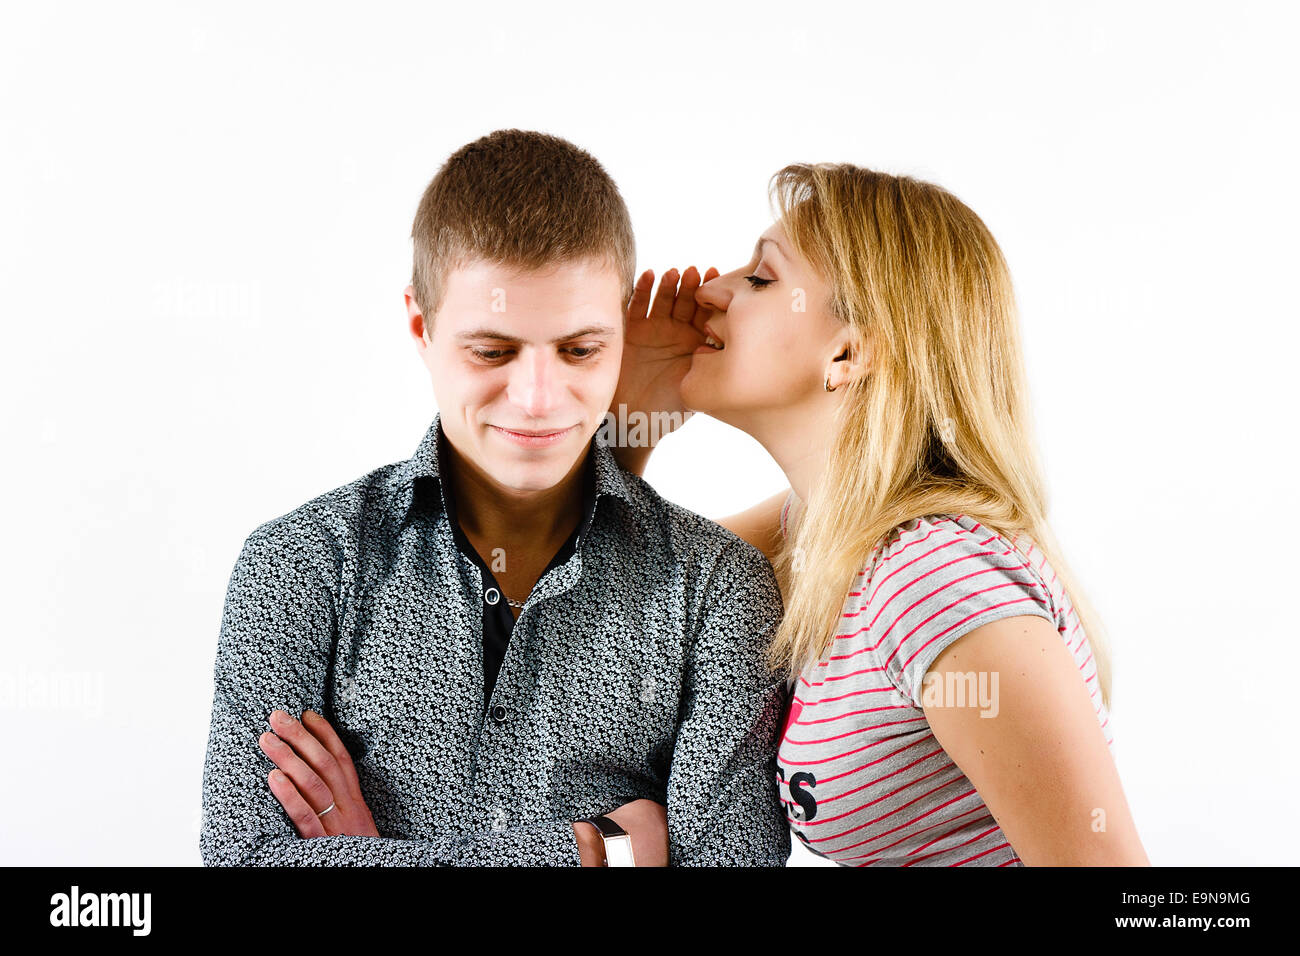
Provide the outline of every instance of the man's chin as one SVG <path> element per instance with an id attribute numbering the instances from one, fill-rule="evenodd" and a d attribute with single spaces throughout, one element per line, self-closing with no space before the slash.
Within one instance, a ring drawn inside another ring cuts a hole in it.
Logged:
<path id="1" fill-rule="evenodd" d="M 556 444 L 542 447 L 530 447 L 518 444 L 489 427 L 492 448 L 493 476 L 501 485 L 520 493 L 543 492 L 558 485 L 567 475 L 585 446 L 578 429 L 566 436 Z"/>
<path id="2" fill-rule="evenodd" d="M 544 492 L 556 487 L 564 479 L 568 468 L 551 465 L 520 466 L 515 464 L 503 467 L 497 480 L 504 487 L 517 494 L 526 495 Z"/>

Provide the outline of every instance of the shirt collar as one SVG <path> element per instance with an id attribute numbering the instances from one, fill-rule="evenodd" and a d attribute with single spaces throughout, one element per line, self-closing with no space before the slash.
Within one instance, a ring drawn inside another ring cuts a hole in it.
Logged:
<path id="1" fill-rule="evenodd" d="M 396 483 L 394 491 L 403 521 L 408 518 L 419 497 L 418 491 L 421 484 L 428 485 L 435 481 L 441 484 L 440 462 L 440 446 L 445 437 L 441 429 L 441 416 L 439 411 L 412 457 L 399 465 L 395 473 Z M 617 462 L 611 449 L 603 442 L 599 429 L 589 443 L 589 454 L 594 462 L 596 500 L 603 496 L 612 496 L 630 504 L 633 499 L 625 474 Z M 441 503 L 443 495 L 433 491 L 427 499 Z"/>

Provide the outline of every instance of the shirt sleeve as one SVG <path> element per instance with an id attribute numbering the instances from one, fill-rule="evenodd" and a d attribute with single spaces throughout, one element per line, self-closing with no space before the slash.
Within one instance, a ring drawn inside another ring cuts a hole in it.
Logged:
<path id="1" fill-rule="evenodd" d="M 785 676 L 768 671 L 764 655 L 782 615 L 781 599 L 771 567 L 759 551 L 739 540 L 730 544 L 719 559 L 704 590 L 701 623 L 692 644 L 683 684 L 682 716 L 672 758 L 667 789 L 669 860 L 671 866 L 785 866 L 790 853 L 790 834 L 777 794 L 776 755 L 780 717 L 786 694 Z"/>
<path id="2" fill-rule="evenodd" d="M 875 655 L 892 682 L 912 705 L 921 708 L 925 675 L 936 658 L 951 644 L 979 626 L 1007 617 L 1032 614 L 1056 623 L 1051 598 L 1039 576 L 1005 539 L 977 522 L 971 530 L 946 517 L 921 521 L 917 530 L 894 536 L 884 548 L 861 598 L 858 611 L 841 622 L 841 629 L 869 628 Z"/>
<path id="3" fill-rule="evenodd" d="M 308 708 L 327 715 L 323 698 L 326 674 L 337 636 L 335 596 L 326 582 L 332 560 L 326 547 L 312 550 L 313 533 L 271 522 L 257 529 L 245 542 L 229 582 L 215 663 L 212 717 L 203 774 L 200 852 L 204 865 L 374 866 L 495 865 L 580 865 L 580 856 L 570 820 L 545 820 L 478 833 L 457 833 L 432 839 L 349 836 L 300 837 L 266 780 L 275 765 L 259 748 L 258 737 L 269 729 L 269 712 L 279 708 L 297 716 Z"/>

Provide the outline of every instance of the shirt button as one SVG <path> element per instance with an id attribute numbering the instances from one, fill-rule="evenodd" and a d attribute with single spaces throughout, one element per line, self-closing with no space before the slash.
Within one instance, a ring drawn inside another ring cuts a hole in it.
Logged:
<path id="1" fill-rule="evenodd" d="M 491 711 L 491 715 L 494 720 L 499 723 L 503 723 L 506 719 L 507 711 L 502 705 L 495 705 Z"/>
<path id="2" fill-rule="evenodd" d="M 500 594 L 496 588 L 488 588 L 484 593 L 484 599 L 489 605 L 493 605 L 497 604 L 500 598 Z"/>

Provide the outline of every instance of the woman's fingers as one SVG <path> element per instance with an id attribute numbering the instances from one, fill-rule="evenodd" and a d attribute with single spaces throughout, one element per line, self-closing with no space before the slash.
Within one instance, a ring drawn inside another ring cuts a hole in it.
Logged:
<path id="1" fill-rule="evenodd" d="M 320 818 L 299 792 L 288 776 L 280 769 L 270 771 L 268 782 L 273 793 L 284 808 L 294 825 L 300 837 L 306 838 L 324 836 L 328 835 Z"/>
<path id="2" fill-rule="evenodd" d="M 660 280 L 659 287 L 650 309 L 649 317 L 653 319 L 666 319 L 670 318 L 676 294 L 678 278 L 678 270 L 674 267 L 664 274 Z"/>
<path id="3" fill-rule="evenodd" d="M 713 266 L 702 276 L 694 265 L 681 273 L 675 268 L 669 270 L 662 276 L 652 299 L 651 290 L 654 285 L 654 272 L 648 269 L 640 275 L 628 305 L 628 316 L 633 319 L 669 320 L 699 326 L 701 307 L 697 304 L 695 294 L 702 283 L 717 277 L 721 273 Z"/>
<path id="4" fill-rule="evenodd" d="M 686 323 L 691 322 L 696 308 L 695 293 L 701 282 L 701 275 L 694 266 L 690 266 L 682 275 L 680 285 L 675 298 L 671 314 L 674 320 Z"/>
<path id="5" fill-rule="evenodd" d="M 647 314 L 655 276 L 654 271 L 649 269 L 641 274 L 636 283 L 628 307 L 628 317 L 633 320 L 644 319 Z"/>

